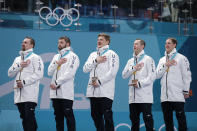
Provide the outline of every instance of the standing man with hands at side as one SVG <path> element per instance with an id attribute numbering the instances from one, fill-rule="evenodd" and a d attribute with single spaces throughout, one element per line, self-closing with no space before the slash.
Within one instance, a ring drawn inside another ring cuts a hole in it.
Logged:
<path id="1" fill-rule="evenodd" d="M 8 76 L 11 77 L 17 76 L 15 77 L 14 88 L 14 102 L 18 108 L 22 122 L 23 127 L 24 131 L 36 131 L 37 129 L 37 125 L 35 115 L 35 108 L 37 105 L 39 93 L 39 83 L 41 78 L 43 77 L 44 67 L 41 57 L 34 53 L 33 50 L 35 43 L 34 39 L 30 37 L 26 37 L 23 41 L 22 43 L 22 47 L 20 52 L 20 56 L 16 57 L 12 65 L 9 69 L 8 72 Z"/>
<path id="2" fill-rule="evenodd" d="M 132 126 L 131 131 L 139 131 L 140 123 L 140 114 L 142 111 L 143 115 L 143 118 L 145 123 L 146 131 L 154 131 L 154 123 L 152 113 L 153 93 L 153 83 L 156 77 L 155 64 L 153 59 L 149 56 L 145 54 L 144 50 L 145 46 L 145 42 L 144 41 L 140 39 L 136 39 L 134 42 L 133 48 L 134 52 L 133 54 L 133 58 L 129 59 L 122 73 L 122 77 L 125 79 L 130 77 L 129 84 L 129 101 L 130 115 L 130 119 L 132 123 Z"/>
<path id="3" fill-rule="evenodd" d="M 185 99 L 190 97 L 189 96 L 189 92 L 191 80 L 191 73 L 188 59 L 184 56 L 181 54 L 177 52 L 176 48 L 177 44 L 177 40 L 174 38 L 167 38 L 165 46 L 166 50 L 165 52 L 165 56 L 161 58 L 158 65 L 156 70 L 158 79 L 161 78 L 161 104 L 165 123 L 166 127 L 166 131 L 174 131 L 173 115 L 173 111 L 177 112 L 176 113 L 176 117 L 178 121 L 178 130 L 181 131 L 185 131 L 187 130 L 187 126 L 185 113 L 184 108 Z"/>
<path id="4" fill-rule="evenodd" d="M 72 51 L 70 39 L 68 37 L 64 36 L 65 37 L 60 37 L 58 41 L 58 51 L 59 53 L 54 56 L 48 68 L 48 74 L 49 76 L 53 76 L 52 81 L 50 85 L 50 97 L 52 101 L 56 123 L 56 127 L 57 131 L 64 131 L 64 117 L 66 118 L 67 122 L 67 127 L 68 131 L 76 131 L 76 128 L 75 119 L 72 107 L 73 107 L 74 95 L 74 80 L 76 72 L 79 66 L 79 59 L 77 55 Z"/>
<path id="5" fill-rule="evenodd" d="M 90 72 L 89 79 L 86 97 L 90 98 L 91 112 L 92 120 L 93 118 L 95 126 L 97 130 L 98 131 L 114 131 L 114 125 L 113 118 L 112 105 L 114 97 L 115 85 L 115 80 L 116 76 L 119 66 L 119 58 L 117 54 L 113 51 L 109 49 L 110 37 L 110 36 L 104 33 L 102 33 L 98 35 L 97 42 L 97 51 L 92 52 L 88 58 L 82 70 L 86 73 Z M 104 120 L 103 118 L 104 115 Z"/>

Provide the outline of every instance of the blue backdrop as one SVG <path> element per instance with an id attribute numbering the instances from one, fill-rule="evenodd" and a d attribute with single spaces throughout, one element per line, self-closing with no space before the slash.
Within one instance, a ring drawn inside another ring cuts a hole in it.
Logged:
<path id="1" fill-rule="evenodd" d="M 15 131 L 22 130 L 22 125 L 16 107 L 13 103 L 13 79 L 7 77 L 7 69 L 10 67 L 15 57 L 19 55 L 18 53 L 21 47 L 21 43 L 25 36 L 30 36 L 34 38 L 36 42 L 34 52 L 40 55 L 44 61 L 45 69 L 44 77 L 41 81 L 39 96 L 39 100 L 36 115 L 38 121 L 39 131 L 48 130 L 55 130 L 55 124 L 53 112 L 49 97 L 49 86 L 51 79 L 47 74 L 47 68 L 54 54 L 57 53 L 57 41 L 60 36 L 68 36 L 71 40 L 71 45 L 75 53 L 79 56 L 80 62 L 80 66 L 76 74 L 75 83 L 75 97 L 74 108 L 77 124 L 77 130 L 82 131 L 90 131 L 95 130 L 90 114 L 90 107 L 88 99 L 85 96 L 88 79 L 88 74 L 83 73 L 82 69 L 84 64 L 90 53 L 96 49 L 97 38 L 98 32 L 82 32 L 60 31 L 38 30 L 8 29 L 0 28 L 0 38 L 1 42 L 0 55 L 0 73 L 1 71 L 0 80 L 0 129 L 4 131 Z M 129 34 L 109 33 L 111 39 L 110 48 L 118 54 L 120 59 L 120 65 L 116 80 L 116 84 L 115 97 L 113 105 L 115 126 L 117 127 L 117 131 L 125 131 L 129 130 L 130 120 L 129 121 L 128 90 L 128 80 L 122 79 L 121 74 L 127 60 L 131 58 L 133 53 L 132 49 L 134 40 L 138 38 L 144 39 L 146 43 L 145 52 L 154 58 L 156 64 L 158 64 L 159 59 L 164 55 L 165 48 L 164 47 L 167 35 Z M 191 88 L 193 91 L 193 96 L 186 101 L 186 108 L 188 119 L 189 130 L 193 131 L 197 130 L 197 125 L 194 124 L 197 119 L 197 105 L 195 104 L 197 101 L 195 93 L 196 92 L 195 85 L 197 85 L 195 81 L 196 77 L 196 63 L 194 57 L 197 37 L 170 36 L 171 37 L 175 37 L 178 41 L 177 50 L 187 56 L 190 61 L 193 81 L 191 84 Z M 156 130 L 162 130 L 163 120 L 160 104 L 160 83 L 157 79 L 154 84 L 154 95 L 153 114 L 155 122 L 155 126 Z M 143 121 L 141 121 L 142 130 L 146 130 L 143 126 Z M 121 125 L 121 123 L 126 123 Z"/>

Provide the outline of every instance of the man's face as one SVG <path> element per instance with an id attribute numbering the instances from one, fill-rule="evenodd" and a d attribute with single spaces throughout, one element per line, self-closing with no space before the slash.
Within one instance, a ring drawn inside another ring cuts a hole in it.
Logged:
<path id="1" fill-rule="evenodd" d="M 176 46 L 176 44 L 172 43 L 171 39 L 167 39 L 166 42 L 165 46 L 167 54 L 168 53 L 169 54 Z"/>
<path id="2" fill-rule="evenodd" d="M 64 48 L 66 48 L 67 43 L 66 42 L 64 39 L 59 39 L 58 42 L 58 49 L 61 50 Z"/>
<path id="3" fill-rule="evenodd" d="M 143 46 L 140 42 L 140 40 L 135 40 L 133 45 L 133 49 L 136 55 L 138 55 L 144 48 L 144 44 Z"/>
<path id="4" fill-rule="evenodd" d="M 102 36 L 99 36 L 97 40 L 97 46 L 98 48 L 102 48 L 104 46 L 109 44 L 109 41 L 105 41 L 107 40 Z"/>
<path id="5" fill-rule="evenodd" d="M 30 49 L 33 48 L 33 44 L 30 43 L 30 39 L 26 38 L 25 38 L 22 43 L 21 48 L 22 51 L 25 51 Z"/>

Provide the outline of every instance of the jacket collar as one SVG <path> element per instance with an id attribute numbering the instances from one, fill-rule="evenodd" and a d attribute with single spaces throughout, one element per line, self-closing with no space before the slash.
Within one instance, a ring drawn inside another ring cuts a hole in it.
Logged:
<path id="1" fill-rule="evenodd" d="M 61 55 L 62 55 L 66 52 L 70 50 L 71 52 L 72 50 L 72 48 L 70 47 L 65 47 L 67 48 L 63 48 L 63 49 L 57 52 Z"/>
<path id="2" fill-rule="evenodd" d="M 177 51 L 175 47 L 169 54 L 167 54 L 166 50 L 165 52 L 165 56 L 169 55 L 167 56 L 169 56 L 170 59 Z"/>
<path id="3" fill-rule="evenodd" d="M 31 52 L 33 52 L 33 48 L 30 49 L 25 51 L 19 51 L 19 53 L 21 57 L 25 57 Z"/>
<path id="4" fill-rule="evenodd" d="M 139 58 L 144 54 L 145 54 L 144 50 L 143 50 L 136 56 L 134 51 L 133 56 L 133 57 L 138 59 Z"/>
<path id="5" fill-rule="evenodd" d="M 105 50 L 109 48 L 109 45 L 106 45 L 100 48 L 97 48 L 97 52 L 98 54 L 102 54 Z"/>

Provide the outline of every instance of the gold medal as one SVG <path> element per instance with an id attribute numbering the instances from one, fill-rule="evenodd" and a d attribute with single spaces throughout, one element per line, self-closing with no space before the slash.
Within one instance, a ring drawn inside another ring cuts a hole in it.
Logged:
<path id="1" fill-rule="evenodd" d="M 21 67 L 20 72 L 22 72 L 23 68 L 22 69 Z"/>
<path id="2" fill-rule="evenodd" d="M 60 70 L 61 69 L 61 65 L 58 65 L 57 70 Z"/>
<path id="3" fill-rule="evenodd" d="M 136 71 L 135 72 L 134 70 L 133 75 L 136 75 Z"/>
<path id="4" fill-rule="evenodd" d="M 166 71 L 167 72 L 169 72 L 169 66 Z"/>

